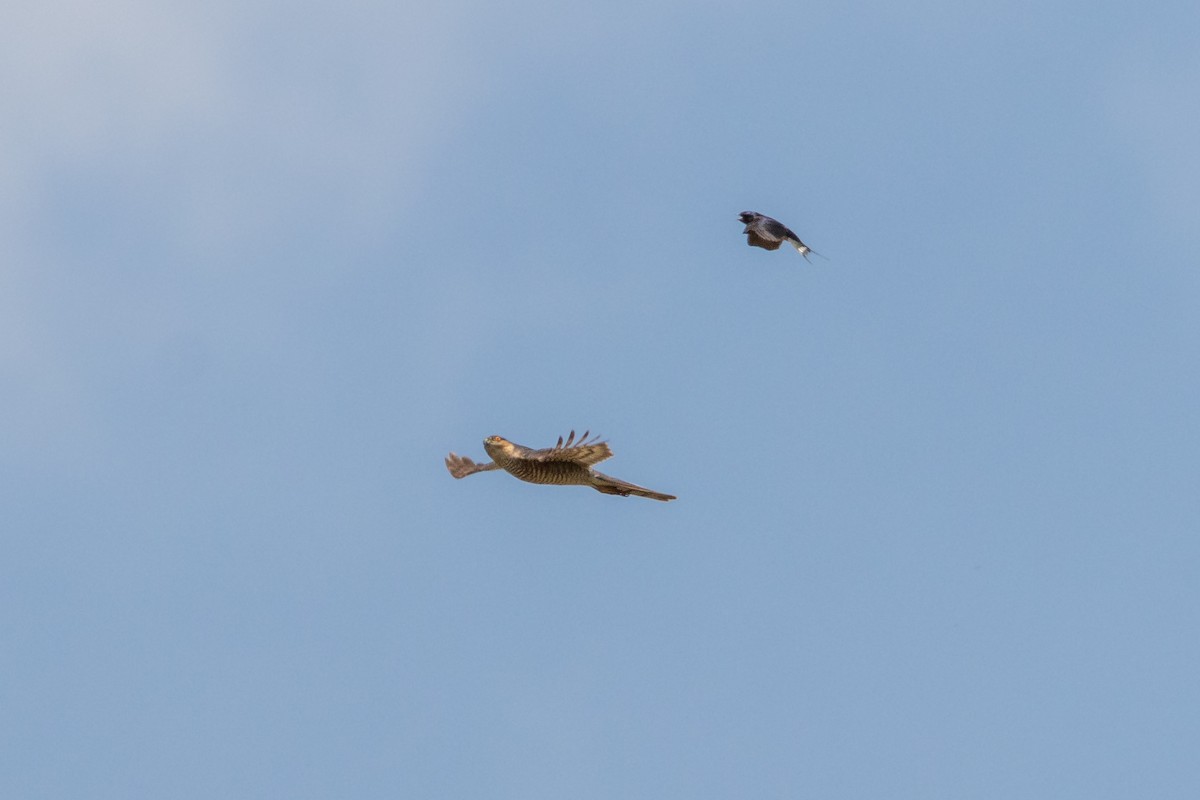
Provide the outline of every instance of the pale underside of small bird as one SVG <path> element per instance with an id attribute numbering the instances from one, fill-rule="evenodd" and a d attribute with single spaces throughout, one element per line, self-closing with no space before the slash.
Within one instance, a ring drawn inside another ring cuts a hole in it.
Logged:
<path id="1" fill-rule="evenodd" d="M 765 215 L 755 212 L 746 211 L 739 214 L 739 220 L 745 224 L 744 232 L 748 238 L 748 245 L 773 251 L 778 249 L 784 242 L 791 244 L 807 261 L 809 252 L 816 253 L 801 241 L 793 231 L 778 221 Z"/>
<path id="2" fill-rule="evenodd" d="M 565 440 L 560 436 L 554 447 L 534 450 L 511 442 L 499 436 L 490 436 L 484 440 L 484 448 L 493 461 L 479 464 L 468 458 L 451 452 L 444 461 L 453 478 L 460 479 L 478 472 L 502 469 L 521 480 L 537 484 L 590 486 L 601 493 L 624 496 L 633 495 L 663 501 L 675 500 L 675 496 L 654 491 L 598 472 L 593 466 L 613 456 L 609 445 L 597 437 L 588 440 L 589 431 L 577 439 L 573 430 Z"/>

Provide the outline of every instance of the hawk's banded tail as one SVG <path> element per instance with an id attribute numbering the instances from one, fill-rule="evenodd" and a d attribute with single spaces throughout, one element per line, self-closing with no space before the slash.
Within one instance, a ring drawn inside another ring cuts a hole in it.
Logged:
<path id="1" fill-rule="evenodd" d="M 676 496 L 658 492 L 597 472 L 593 472 L 594 480 L 591 485 L 598 491 L 607 494 L 626 496 L 633 495 L 663 501 L 677 500 Z"/>

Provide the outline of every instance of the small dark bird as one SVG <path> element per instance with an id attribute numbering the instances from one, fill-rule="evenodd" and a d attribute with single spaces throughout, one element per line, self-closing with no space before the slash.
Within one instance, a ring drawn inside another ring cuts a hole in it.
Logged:
<path id="1" fill-rule="evenodd" d="M 808 260 L 808 253 L 815 252 L 801 241 L 795 233 L 783 224 L 772 218 L 756 212 L 745 211 L 740 214 L 739 218 L 745 225 L 744 232 L 748 238 L 748 245 L 759 247 L 769 250 L 777 250 L 784 241 L 793 245 L 801 255 Z"/>
<path id="2" fill-rule="evenodd" d="M 490 436 L 484 440 L 484 449 L 494 461 L 478 464 L 469 458 L 450 453 L 444 461 L 453 478 L 460 479 L 480 471 L 503 470 L 524 481 L 541 484 L 574 485 L 590 486 L 601 493 L 625 496 L 633 495 L 663 501 L 675 500 L 675 496 L 654 491 L 601 473 L 593 469 L 593 465 L 612 457 L 612 452 L 608 444 L 596 438 L 589 440 L 587 432 L 577 440 L 572 430 L 565 442 L 561 436 L 554 447 L 535 450 L 511 442 L 499 436 Z"/>

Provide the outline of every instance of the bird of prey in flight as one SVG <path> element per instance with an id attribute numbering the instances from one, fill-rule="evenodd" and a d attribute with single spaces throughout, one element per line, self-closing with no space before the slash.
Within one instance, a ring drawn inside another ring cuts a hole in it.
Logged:
<path id="1" fill-rule="evenodd" d="M 675 500 L 675 496 L 657 492 L 608 476 L 593 469 L 593 465 L 612 457 L 612 452 L 608 444 L 595 437 L 589 441 L 587 431 L 577 441 L 572 430 L 564 443 L 562 436 L 554 447 L 535 450 L 511 442 L 499 436 L 490 436 L 484 440 L 483 447 L 493 461 L 477 465 L 472 459 L 451 452 L 444 461 L 452 477 L 460 479 L 477 472 L 501 469 L 524 481 L 540 484 L 591 486 L 601 493 L 625 496 L 634 495 L 662 501 Z"/>
<path id="2" fill-rule="evenodd" d="M 769 250 L 776 250 L 785 242 L 792 244 L 803 257 L 808 260 L 808 253 L 815 252 L 801 241 L 795 233 L 777 220 L 756 212 L 747 211 L 740 214 L 739 218 L 745 225 L 744 232 L 748 238 L 748 245 L 759 247 Z"/>

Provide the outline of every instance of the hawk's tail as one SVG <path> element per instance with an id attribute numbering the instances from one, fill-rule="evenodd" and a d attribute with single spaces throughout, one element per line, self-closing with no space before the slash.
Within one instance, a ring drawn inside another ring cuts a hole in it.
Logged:
<path id="1" fill-rule="evenodd" d="M 677 499 L 675 496 L 658 492 L 593 471 L 594 479 L 591 485 L 601 493 L 624 496 L 634 495 L 662 501 L 668 501 Z"/>

